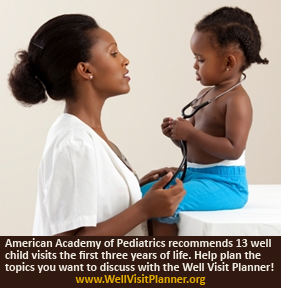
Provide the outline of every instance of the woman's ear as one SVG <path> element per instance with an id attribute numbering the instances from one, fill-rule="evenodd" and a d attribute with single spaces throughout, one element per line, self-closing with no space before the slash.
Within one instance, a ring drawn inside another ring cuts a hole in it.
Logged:
<path id="1" fill-rule="evenodd" d="M 92 73 L 91 72 L 90 64 L 88 63 L 83 62 L 79 62 L 77 65 L 76 70 L 78 74 L 81 77 L 88 80 L 88 79 L 92 79 L 93 77 Z"/>

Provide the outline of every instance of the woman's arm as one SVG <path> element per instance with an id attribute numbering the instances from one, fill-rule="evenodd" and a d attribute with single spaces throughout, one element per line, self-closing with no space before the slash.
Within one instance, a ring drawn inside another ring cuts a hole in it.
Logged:
<path id="1" fill-rule="evenodd" d="M 126 234 L 139 224 L 151 218 L 158 217 L 167 217 L 173 215 L 178 205 L 185 194 L 181 181 L 177 179 L 176 185 L 169 189 L 164 190 L 163 187 L 172 178 L 172 173 L 169 173 L 155 183 L 144 197 L 133 205 L 117 215 L 105 221 L 100 223 L 95 227 L 81 227 L 75 230 L 63 232 L 55 235 L 56 236 L 122 236 Z"/>

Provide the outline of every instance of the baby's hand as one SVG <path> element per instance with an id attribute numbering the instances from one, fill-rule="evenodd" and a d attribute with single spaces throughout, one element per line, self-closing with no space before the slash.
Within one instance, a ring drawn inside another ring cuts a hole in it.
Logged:
<path id="1" fill-rule="evenodd" d="M 176 118 L 178 119 L 172 121 L 169 127 L 170 127 L 170 133 L 172 140 L 183 140 L 188 141 L 189 138 L 191 134 L 192 129 L 194 128 L 192 124 L 188 121 L 180 117 Z"/>
<path id="2" fill-rule="evenodd" d="M 172 135 L 171 130 L 172 126 L 171 128 L 171 124 L 173 120 L 171 117 L 167 117 L 165 118 L 164 118 L 162 123 L 161 125 L 162 133 L 166 136 L 170 138 L 171 138 Z"/>

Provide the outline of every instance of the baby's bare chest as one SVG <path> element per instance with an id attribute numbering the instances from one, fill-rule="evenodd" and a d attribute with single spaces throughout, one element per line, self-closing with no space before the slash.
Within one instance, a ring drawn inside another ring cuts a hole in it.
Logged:
<path id="1" fill-rule="evenodd" d="M 225 106 L 221 103 L 217 103 L 213 102 L 206 106 L 201 110 L 197 112 L 194 117 L 193 122 L 196 129 L 204 131 L 214 135 L 221 134 L 220 132 L 224 133 L 225 129 L 226 117 L 226 110 Z"/>

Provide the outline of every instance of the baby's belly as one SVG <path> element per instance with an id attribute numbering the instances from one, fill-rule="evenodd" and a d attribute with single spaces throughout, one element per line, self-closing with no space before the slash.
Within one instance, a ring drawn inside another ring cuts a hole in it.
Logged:
<path id="1" fill-rule="evenodd" d="M 219 162 L 225 159 L 221 159 L 207 153 L 201 149 L 197 147 L 191 145 L 187 145 L 187 158 L 188 162 L 191 162 L 201 164 L 211 164 Z"/>

